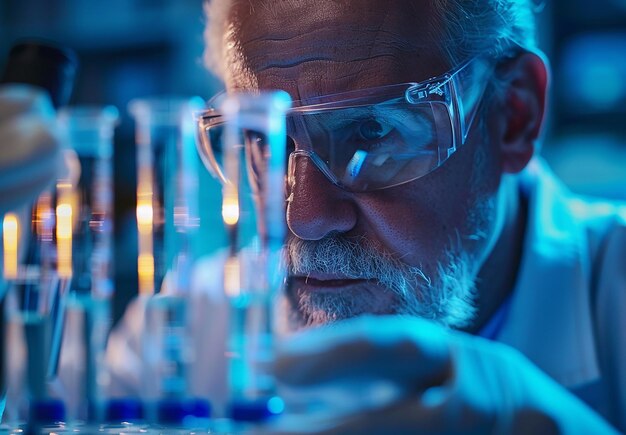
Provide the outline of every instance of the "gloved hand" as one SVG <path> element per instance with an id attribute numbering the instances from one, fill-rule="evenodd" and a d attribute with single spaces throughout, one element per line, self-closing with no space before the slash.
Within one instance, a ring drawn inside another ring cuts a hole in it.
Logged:
<path id="1" fill-rule="evenodd" d="M 43 91 L 27 85 L 8 84 L 0 86 L 0 215 L 34 200 L 40 192 L 50 184 L 63 166 L 54 110 L 48 96 Z"/>
<path id="2" fill-rule="evenodd" d="M 361 317 L 297 334 L 279 347 L 275 368 L 287 406 L 294 413 L 285 415 L 275 429 L 279 433 L 353 434 L 454 434 L 461 433 L 484 434 L 595 434 L 616 433 L 601 417 L 538 369 L 522 355 L 510 347 L 463 333 L 450 331 L 423 319 L 388 316 L 384 317 Z"/>

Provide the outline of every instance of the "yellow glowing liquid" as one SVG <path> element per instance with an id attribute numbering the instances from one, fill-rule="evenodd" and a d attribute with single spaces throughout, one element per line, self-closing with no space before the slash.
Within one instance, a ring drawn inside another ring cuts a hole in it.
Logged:
<path id="1" fill-rule="evenodd" d="M 238 199 L 235 195 L 235 197 L 225 197 L 222 206 L 222 214 L 223 220 L 226 225 L 234 225 L 238 223 L 239 217 L 239 206 Z"/>
<path id="2" fill-rule="evenodd" d="M 231 297 L 236 297 L 240 295 L 240 267 L 238 258 L 234 257 L 229 257 L 226 262 L 224 268 L 224 289 L 226 296 Z"/>
<path id="3" fill-rule="evenodd" d="M 18 249 L 19 227 L 19 222 L 16 215 L 12 213 L 7 213 L 4 218 L 3 223 L 3 238 L 4 260 L 4 279 L 16 279 L 18 272 Z"/>
<path id="4" fill-rule="evenodd" d="M 151 295 L 155 293 L 154 284 L 154 275 L 155 271 L 153 249 L 153 225 L 154 217 L 152 183 L 152 176 L 149 170 L 143 169 L 139 171 L 138 180 L 136 213 L 139 238 L 138 243 L 139 253 L 137 266 L 139 283 L 139 293 L 142 295 Z"/>
<path id="5" fill-rule="evenodd" d="M 56 232 L 57 240 L 58 270 L 59 277 L 64 278 L 68 278 L 72 276 L 72 216 L 73 214 L 71 205 L 68 203 L 59 203 L 56 208 L 57 224 L 57 228 Z"/>

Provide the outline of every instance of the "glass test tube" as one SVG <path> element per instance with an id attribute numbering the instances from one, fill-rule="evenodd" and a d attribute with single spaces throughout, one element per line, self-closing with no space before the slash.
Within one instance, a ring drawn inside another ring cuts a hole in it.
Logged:
<path id="1" fill-rule="evenodd" d="M 161 291 L 166 272 L 179 271 L 191 251 L 191 239 L 198 226 L 197 181 L 198 164 L 195 148 L 195 132 L 193 124 L 193 112 L 202 108 L 204 104 L 200 98 L 176 99 L 163 97 L 130 101 L 129 110 L 136 122 L 137 164 L 137 221 L 139 236 L 139 254 L 138 265 L 140 294 L 152 295 Z M 188 274 L 180 273 L 171 284 L 183 288 L 188 287 Z M 172 279 L 168 274 L 168 283 Z"/>
<path id="2" fill-rule="evenodd" d="M 0 282 L 2 289 L 0 293 L 2 314 L 2 365 L 3 391 L 7 391 L 7 403 L 4 421 L 12 423 L 26 423 L 29 418 L 31 407 L 48 399 L 47 376 L 53 326 L 61 305 L 61 297 L 70 282 L 71 270 L 60 271 L 56 241 L 58 230 L 64 234 L 65 227 L 57 225 L 55 202 L 57 196 L 64 197 L 52 188 L 41 193 L 34 205 L 25 206 L 18 210 L 5 214 L 2 219 L 3 276 Z M 56 180 L 63 183 L 69 180 Z"/>
<path id="3" fill-rule="evenodd" d="M 7 399 L 5 421 L 13 425 L 33 423 L 40 424 L 43 417 L 39 411 L 54 409 L 57 416 L 65 414 L 63 403 L 54 399 L 49 383 L 50 358 L 54 347 L 53 339 L 55 326 L 62 323 L 63 296 L 71 282 L 72 272 L 71 262 L 72 230 L 70 200 L 75 174 L 70 171 L 57 179 L 55 189 L 42 193 L 29 214 L 18 215 L 6 214 L 3 221 L 3 246 L 10 255 L 12 263 L 4 278 L 8 286 L 3 308 L 6 321 L 4 358 Z"/>
<path id="4" fill-rule="evenodd" d="M 14 425 L 29 422 L 32 409 L 50 398 L 47 380 L 48 359 L 51 337 L 51 312 L 59 299 L 59 277 L 54 273 L 43 273 L 40 267 L 34 264 L 19 269 L 17 276 L 10 280 L 4 303 L 5 333 L 5 348 L 2 356 L 5 360 L 7 398 L 4 421 Z"/>
<path id="5" fill-rule="evenodd" d="M 97 107 L 69 107 L 60 111 L 59 120 L 69 146 L 74 151 L 77 165 L 75 170 L 79 171 L 74 201 L 76 210 L 73 251 L 82 254 L 80 259 L 73 255 L 73 279 L 72 288 L 75 292 L 90 294 L 97 298 L 107 299 L 113 294 L 112 271 L 112 239 L 113 189 L 112 182 L 113 133 L 119 119 L 118 110 L 112 106 Z"/>
<path id="6" fill-rule="evenodd" d="M 13 424 L 41 424 L 45 416 L 40 414 L 41 409 L 54 409 L 57 415 L 64 415 L 65 409 L 63 403 L 51 397 L 49 382 L 56 363 L 60 346 L 60 333 L 63 322 L 63 297 L 70 285 L 72 274 L 72 215 L 71 202 L 75 175 L 71 170 L 57 179 L 55 188 L 42 193 L 33 207 L 25 208 L 20 212 L 6 214 L 3 219 L 3 243 L 4 263 L 3 284 L 6 294 L 2 303 L 3 317 L 3 369 L 7 392 L 7 412 L 4 420 Z"/>
<path id="7" fill-rule="evenodd" d="M 51 372 L 53 355 L 58 355 L 60 344 L 59 333 L 63 320 L 63 297 L 71 281 L 72 273 L 72 203 L 76 172 L 71 170 L 57 178 L 55 188 L 42 193 L 33 207 L 24 208 L 22 212 L 6 214 L 3 219 L 4 282 L 7 292 L 3 305 L 5 322 L 3 355 L 8 394 L 7 415 L 5 420 L 16 422 L 30 419 L 51 400 L 48 382 Z"/>
<path id="8" fill-rule="evenodd" d="M 59 254 L 59 274 L 71 272 L 72 280 L 69 291 L 63 301 L 64 316 L 53 331 L 50 370 L 50 377 L 56 376 L 56 364 L 60 354 L 62 369 L 62 382 L 67 393 L 68 417 L 73 420 L 102 421 L 108 380 L 104 363 L 106 340 L 110 326 L 110 305 L 113 292 L 112 248 L 113 193 L 112 174 L 113 140 L 114 130 L 119 118 L 117 109 L 112 106 L 79 106 L 66 108 L 59 112 L 59 121 L 69 152 L 66 158 L 73 183 L 68 185 L 58 183 L 57 215 L 58 223 L 57 228 L 61 227 L 61 218 L 69 219 L 67 234 L 61 234 L 57 230 L 57 243 Z M 66 246 L 68 239 L 72 242 Z"/>
<path id="9" fill-rule="evenodd" d="M 229 234 L 230 248 L 224 271 L 224 289 L 232 307 L 228 341 L 229 369 L 229 380 L 231 399 L 231 417 L 237 420 L 261 420 L 276 411 L 276 404 L 273 379 L 265 369 L 272 358 L 275 301 L 284 281 L 285 272 L 281 259 L 285 236 L 284 186 L 286 150 L 286 137 L 285 114 L 290 105 L 290 97 L 282 91 L 257 95 L 237 94 L 225 98 L 219 108 L 226 121 L 223 137 L 224 163 L 225 175 L 228 181 L 223 188 L 223 220 Z M 266 142 L 268 156 L 254 186 L 243 186 L 247 179 L 241 163 L 244 153 L 246 137 L 255 137 Z M 256 231 L 252 244 L 242 247 L 238 235 L 240 226 L 250 225 L 243 220 L 252 220 Z M 242 197 L 251 192 L 254 197 L 253 210 L 242 210 L 242 205 L 249 202 Z"/>
<path id="10" fill-rule="evenodd" d="M 204 103 L 200 98 L 176 99 L 165 98 L 133 100 L 128 107 L 136 122 L 137 162 L 137 221 L 139 237 L 139 257 L 138 261 L 139 293 L 145 298 L 145 330 L 143 346 L 144 379 L 142 393 L 147 403 L 149 418 L 157 422 L 161 414 L 168 414 L 166 409 L 177 406 L 189 396 L 188 366 L 193 361 L 193 349 L 189 347 L 188 326 L 188 294 L 192 267 L 195 254 L 194 237 L 199 227 L 197 181 L 199 161 L 195 147 L 195 131 L 192 113 L 201 109 Z"/>

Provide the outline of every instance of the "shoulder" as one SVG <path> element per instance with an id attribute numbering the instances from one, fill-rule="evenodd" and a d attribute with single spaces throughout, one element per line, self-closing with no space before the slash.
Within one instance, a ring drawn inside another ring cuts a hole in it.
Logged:
<path id="1" fill-rule="evenodd" d="M 596 198 L 586 198 L 573 195 L 569 200 L 569 205 L 573 216 L 580 224 L 586 233 L 589 246 L 589 254 L 594 261 L 604 261 L 607 255 L 611 258 L 622 256 L 621 267 L 626 273 L 626 203 Z"/>
<path id="2" fill-rule="evenodd" d="M 520 184 L 523 194 L 528 198 L 531 234 L 543 244 L 549 242 L 557 247 L 573 249 L 580 253 L 583 260 L 595 258 L 602 248 L 603 243 L 613 236 L 624 232 L 626 227 L 626 202 L 596 197 L 578 195 L 570 191 L 554 174 L 545 161 L 536 157 L 520 176 Z"/>
<path id="3" fill-rule="evenodd" d="M 585 277 L 585 283 L 593 294 L 592 301 L 600 291 L 605 294 L 626 293 L 626 285 L 623 280 L 626 276 L 626 202 L 575 194 L 568 189 L 552 172 L 546 163 L 540 159 L 535 159 L 522 176 L 522 187 L 528 196 L 530 207 L 530 223 L 531 247 L 543 256 L 541 261 L 553 260 L 559 263 L 572 259 L 571 264 L 582 268 Z"/>
<path id="4" fill-rule="evenodd" d="M 595 264 L 594 273 L 600 275 L 596 278 L 601 283 L 607 279 L 614 283 L 611 287 L 618 287 L 621 293 L 626 294 L 626 208 L 625 204 L 600 202 L 592 205 L 596 210 L 587 221 L 587 229 L 592 250 L 592 258 Z"/>
<path id="5" fill-rule="evenodd" d="M 600 230 L 614 230 L 618 231 L 626 227 L 626 202 L 620 201 L 613 201 L 603 198 L 587 197 L 571 195 L 569 199 L 570 208 L 572 212 L 577 218 L 582 220 L 592 227 L 596 227 Z"/>

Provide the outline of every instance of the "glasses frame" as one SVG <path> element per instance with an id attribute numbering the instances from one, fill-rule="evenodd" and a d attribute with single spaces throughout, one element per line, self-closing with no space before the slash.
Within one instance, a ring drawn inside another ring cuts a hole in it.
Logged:
<path id="1" fill-rule="evenodd" d="M 327 111 L 398 102 L 405 102 L 412 105 L 434 103 L 442 103 L 446 106 L 451 125 L 452 139 L 450 146 L 439 147 L 438 164 L 426 172 L 406 180 L 376 188 L 361 190 L 355 190 L 343 185 L 314 151 L 296 148 L 289 156 L 290 164 L 294 155 L 305 155 L 309 157 L 328 180 L 342 189 L 353 192 L 366 192 L 390 188 L 416 180 L 434 171 L 449 159 L 465 142 L 487 87 L 487 78 L 495 69 L 497 60 L 490 56 L 478 55 L 444 74 L 419 82 L 409 82 L 362 89 L 292 101 L 292 107 L 287 112 L 287 116 L 298 114 L 319 114 Z M 214 107 L 226 92 L 221 92 L 209 101 L 208 109 L 195 114 L 199 138 L 197 142 L 198 151 L 205 165 L 212 175 L 224 183 L 228 182 L 209 143 L 208 130 L 225 123 L 225 117 Z M 470 69 L 482 67 L 478 77 L 470 77 L 474 81 L 479 83 L 478 91 L 474 96 L 474 102 L 469 102 L 464 98 L 463 91 L 477 83 L 464 83 L 469 80 L 466 75 L 472 75 Z"/>

